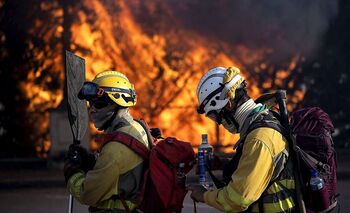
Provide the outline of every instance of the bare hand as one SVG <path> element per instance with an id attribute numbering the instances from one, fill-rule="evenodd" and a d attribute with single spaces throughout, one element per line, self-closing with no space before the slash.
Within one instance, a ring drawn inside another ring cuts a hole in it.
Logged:
<path id="1" fill-rule="evenodd" d="M 192 192 L 190 196 L 194 201 L 199 202 L 203 202 L 204 204 L 204 194 L 207 190 L 201 185 L 197 184 L 191 184 L 188 186 L 188 190 Z"/>

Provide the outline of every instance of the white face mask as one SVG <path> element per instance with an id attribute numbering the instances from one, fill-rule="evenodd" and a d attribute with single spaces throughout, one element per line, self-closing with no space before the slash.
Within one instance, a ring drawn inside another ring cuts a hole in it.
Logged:
<path id="1" fill-rule="evenodd" d="M 93 106 L 89 109 L 90 117 L 94 124 L 95 128 L 99 129 L 103 127 L 105 123 L 111 119 L 115 110 L 116 105 L 112 104 L 109 105 L 103 108 L 99 109 L 94 108 Z"/>
<path id="2" fill-rule="evenodd" d="M 222 119 L 222 123 L 223 127 L 231 133 L 234 134 L 238 133 L 238 130 L 237 130 L 235 125 L 232 121 L 231 124 L 227 124 L 229 123 L 225 120 L 227 119 Z"/>

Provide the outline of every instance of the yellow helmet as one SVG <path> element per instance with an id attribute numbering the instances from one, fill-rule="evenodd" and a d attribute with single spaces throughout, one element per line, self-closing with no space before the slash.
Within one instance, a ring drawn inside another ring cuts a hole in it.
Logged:
<path id="1" fill-rule="evenodd" d="M 100 89 L 102 89 L 108 96 L 112 101 L 121 106 L 126 107 L 135 106 L 136 104 L 136 94 L 133 83 L 132 85 L 127 77 L 123 74 L 117 71 L 104 71 L 98 74 L 97 74 L 95 78 L 92 82 L 98 85 Z"/>

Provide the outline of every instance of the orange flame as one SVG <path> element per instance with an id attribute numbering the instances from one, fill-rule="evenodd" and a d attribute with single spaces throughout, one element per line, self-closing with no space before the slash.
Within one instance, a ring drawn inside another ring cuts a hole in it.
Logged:
<path id="1" fill-rule="evenodd" d="M 39 32 L 45 41 L 61 37 L 64 30 L 69 30 L 71 34 L 70 49 L 76 54 L 86 59 L 86 79 L 91 81 L 97 73 L 107 69 L 116 69 L 126 74 L 135 85 L 138 96 L 138 105 L 131 111 L 135 118 L 144 118 L 152 126 L 161 127 L 165 136 L 174 136 L 190 142 L 194 145 L 200 145 L 200 134 L 205 133 L 209 134 L 210 143 L 216 144 L 216 127 L 214 123 L 196 113 L 197 102 L 196 89 L 199 80 L 207 69 L 217 66 L 229 66 L 234 65 L 240 67 L 248 81 L 250 93 L 253 98 L 258 97 L 263 89 L 276 89 L 286 85 L 290 89 L 295 87 L 295 79 L 289 79 L 287 85 L 285 81 L 296 68 L 301 60 L 299 55 L 293 58 L 289 64 L 282 69 L 277 69 L 263 58 L 273 50 L 269 48 L 261 49 L 250 49 L 243 44 L 232 47 L 222 41 L 213 41 L 188 29 L 165 27 L 161 30 L 150 33 L 135 18 L 131 6 L 124 1 L 118 1 L 108 6 L 97 0 L 90 0 L 82 3 L 85 10 L 76 11 L 77 20 L 72 23 L 70 29 L 63 29 L 63 10 L 58 7 L 56 2 L 48 3 L 42 3 L 42 10 L 52 10 L 52 16 L 58 20 L 56 27 L 51 26 L 47 31 L 40 31 L 44 26 L 44 20 L 38 20 L 30 33 L 35 34 Z M 34 44 L 29 43 L 29 48 L 33 49 L 35 60 L 42 63 L 37 69 L 29 71 L 26 81 L 20 83 L 20 87 L 30 103 L 28 107 L 28 112 L 38 112 L 38 115 L 33 116 L 41 122 L 38 128 L 45 135 L 48 131 L 48 110 L 57 107 L 63 98 L 63 87 L 64 77 L 62 65 L 62 44 L 58 44 L 53 48 L 47 45 L 44 50 L 35 48 Z M 233 144 L 239 137 L 233 136 L 220 127 L 220 144 L 225 146 Z M 291 101 L 290 110 L 303 99 L 305 92 L 302 88 L 290 96 Z M 275 78 L 265 81 L 258 86 L 261 79 L 256 79 L 252 72 L 270 74 L 275 72 Z M 39 144 L 45 152 L 51 147 L 46 137 Z M 60 79 L 58 88 L 50 89 L 49 85 L 55 77 Z M 109 11 L 109 7 L 117 8 L 117 12 L 112 15 Z M 167 25 L 177 25 L 175 21 Z M 52 75 L 42 75 L 48 71 Z M 96 149 L 96 143 L 90 146 Z"/>

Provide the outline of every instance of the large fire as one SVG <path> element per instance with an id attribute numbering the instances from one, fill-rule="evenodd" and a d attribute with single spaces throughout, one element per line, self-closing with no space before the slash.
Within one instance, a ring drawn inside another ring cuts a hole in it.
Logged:
<path id="1" fill-rule="evenodd" d="M 49 27 L 45 25 L 45 20 L 36 20 L 36 24 L 32 29 L 32 34 L 40 36 L 48 42 L 68 35 L 68 46 L 60 42 L 53 48 L 48 45 L 45 49 L 36 49 L 34 42 L 29 44 L 39 65 L 37 70 L 29 70 L 26 81 L 19 83 L 22 91 L 30 101 L 28 111 L 32 112 L 32 118 L 37 120 L 37 129 L 43 136 L 43 141 L 38 142 L 37 147 L 38 152 L 50 150 L 50 142 L 48 134 L 48 110 L 56 108 L 63 99 L 64 74 L 63 65 L 63 53 L 65 48 L 86 59 L 86 80 L 91 80 L 98 72 L 109 69 L 115 69 L 125 73 L 135 85 L 138 96 L 138 105 L 131 110 L 135 118 L 144 118 L 151 126 L 161 128 L 165 136 L 175 136 L 183 140 L 189 141 L 195 146 L 200 144 L 200 135 L 208 132 L 210 143 L 229 148 L 238 138 L 227 133 L 220 127 L 219 134 L 220 141 L 217 141 L 217 129 L 214 123 L 196 113 L 197 102 L 196 95 L 196 88 L 200 78 L 208 69 L 217 66 L 226 66 L 234 65 L 240 67 L 247 80 L 251 96 L 255 98 L 264 92 L 281 88 L 287 89 L 294 92 L 289 94 L 290 110 L 304 97 L 305 89 L 295 88 L 297 76 L 301 73 L 300 64 L 304 61 L 303 57 L 297 54 L 286 63 L 280 63 L 278 66 L 266 60 L 266 55 L 272 50 L 268 47 L 256 49 L 250 48 L 243 44 L 232 46 L 222 41 L 214 40 L 188 28 L 182 28 L 175 18 L 167 13 L 168 8 L 159 2 L 163 10 L 161 14 L 152 0 L 149 5 L 144 5 L 143 1 L 106 1 L 91 0 L 83 1 L 78 5 L 62 7 L 55 1 L 40 4 L 43 11 L 50 11 L 52 22 Z M 150 19 L 158 22 L 152 23 L 146 19 L 140 23 L 140 12 L 143 8 L 153 15 Z M 67 24 L 67 16 L 72 21 Z M 55 87 L 49 86 L 57 83 Z"/>

